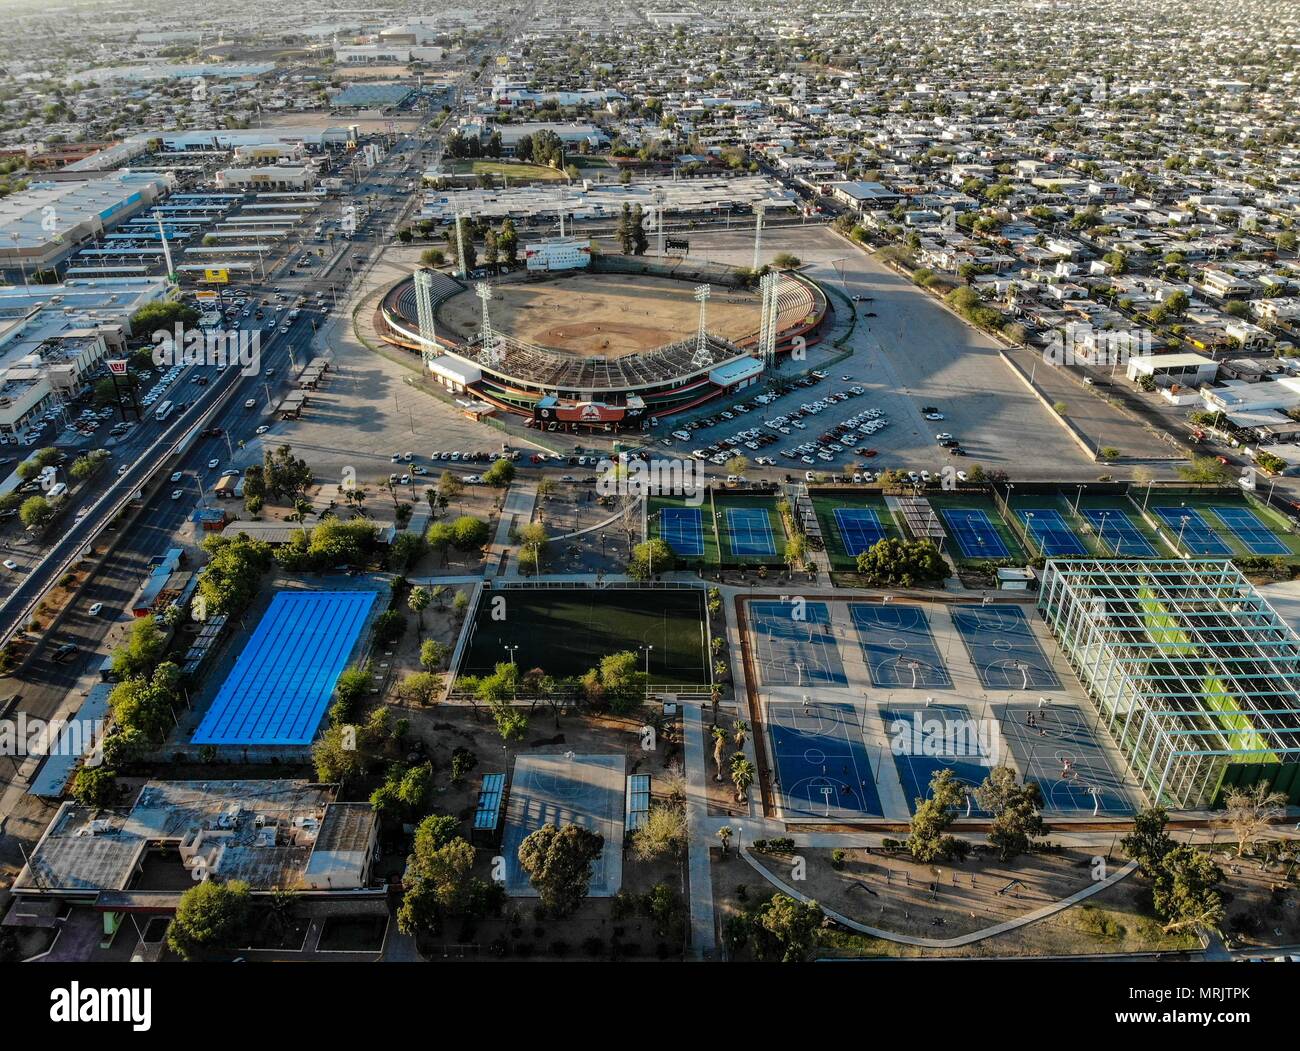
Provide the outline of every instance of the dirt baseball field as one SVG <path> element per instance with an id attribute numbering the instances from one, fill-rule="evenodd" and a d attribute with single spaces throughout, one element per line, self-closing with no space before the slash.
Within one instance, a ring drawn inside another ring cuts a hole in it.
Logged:
<path id="1" fill-rule="evenodd" d="M 688 282 L 636 275 L 576 273 L 539 280 L 518 276 L 495 283 L 490 308 L 493 328 L 530 343 L 586 356 L 614 357 L 644 351 L 692 335 L 698 326 L 698 304 L 693 297 L 695 287 Z M 734 341 L 758 331 L 760 299 L 756 294 L 740 292 L 714 285 L 707 306 L 707 331 Z M 439 307 L 439 322 L 465 339 L 481 326 L 481 302 L 470 290 L 453 296 Z"/>

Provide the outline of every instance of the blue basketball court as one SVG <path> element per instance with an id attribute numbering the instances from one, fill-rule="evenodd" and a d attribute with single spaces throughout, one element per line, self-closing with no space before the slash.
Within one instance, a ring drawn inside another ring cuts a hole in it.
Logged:
<path id="1" fill-rule="evenodd" d="M 704 555 L 704 546 L 701 509 L 694 507 L 663 507 L 660 512 L 660 536 L 670 547 L 678 557 L 698 557 Z"/>
<path id="2" fill-rule="evenodd" d="M 1120 556 L 1155 557 L 1157 553 L 1154 547 L 1123 511 L 1097 508 L 1083 508 L 1079 511 L 1093 528 L 1100 543 L 1114 554 Z"/>
<path id="3" fill-rule="evenodd" d="M 822 602 L 758 601 L 747 605 L 751 627 L 750 638 L 761 683 L 766 686 L 847 686 L 847 677 L 835 638 L 827 604 Z"/>
<path id="4" fill-rule="evenodd" d="M 805 706 L 798 703 L 772 703 L 767 710 L 777 784 L 783 816 L 840 820 L 882 815 L 879 798 L 856 713 L 850 704 L 818 701 Z"/>
<path id="5" fill-rule="evenodd" d="M 981 682 L 986 688 L 1000 690 L 1043 689 L 1060 688 L 1060 682 L 1039 644 L 1027 617 L 1020 607 L 1009 605 L 956 605 L 950 611 L 953 621 L 962 637 Z"/>
<path id="6" fill-rule="evenodd" d="M 835 508 L 834 515 L 847 554 L 853 557 L 869 549 L 876 543 L 885 538 L 886 533 L 875 510 L 870 508 Z"/>
<path id="7" fill-rule="evenodd" d="M 1226 505 L 1228 506 L 1213 506 L 1211 510 L 1251 553 L 1257 555 L 1289 555 L 1291 550 L 1264 523 L 1251 509 L 1241 506 Z"/>
<path id="8" fill-rule="evenodd" d="M 1135 808 L 1135 796 L 1112 764 L 1097 735 L 1106 731 L 1090 726 L 1084 712 L 1077 706 L 1054 703 L 1043 708 L 1027 702 L 994 706 L 1001 723 L 1002 733 L 1026 782 L 1035 781 L 1039 784 L 1043 811 L 1072 816 L 1132 814 Z"/>
<path id="9" fill-rule="evenodd" d="M 1180 536 L 1182 545 L 1195 554 L 1208 555 L 1231 556 L 1231 550 L 1215 533 L 1209 524 L 1196 509 L 1188 507 L 1157 507 L 1153 509 L 1171 530 L 1173 540 L 1177 543 Z"/>
<path id="10" fill-rule="evenodd" d="M 997 559 L 1009 557 L 1010 551 L 985 511 L 978 509 L 940 509 L 949 532 L 954 536 L 964 557 L 974 559 Z"/>
<path id="11" fill-rule="evenodd" d="M 1017 513 L 1025 524 L 1040 553 L 1047 557 L 1058 556 L 1084 556 L 1088 554 L 1087 548 L 1070 527 L 1059 511 L 1052 509 L 1033 509 L 1029 510 L 1018 510 Z"/>
<path id="12" fill-rule="evenodd" d="M 849 609 L 873 686 L 884 688 L 951 688 L 952 679 L 939 653 L 925 611 L 919 606 L 894 603 L 882 604 L 850 603 Z"/>
<path id="13" fill-rule="evenodd" d="M 726 517 L 731 550 L 734 556 L 775 556 L 777 552 L 768 512 L 761 508 L 727 508 Z"/>
<path id="14" fill-rule="evenodd" d="M 991 756 L 999 745 L 987 735 L 995 731 L 973 719 L 965 706 L 954 704 L 926 706 L 903 705 L 880 709 L 886 736 L 891 743 L 891 753 L 909 809 L 914 813 L 917 801 L 931 798 L 930 784 L 934 775 L 943 770 L 950 770 L 958 782 L 969 789 L 975 789 L 983 781 L 992 765 Z M 971 796 L 970 816 L 989 816 L 975 805 Z"/>
<path id="15" fill-rule="evenodd" d="M 378 594 L 372 591 L 279 591 L 275 596 L 234 665 L 190 742 L 199 745 L 310 745 L 331 700 L 337 679 L 343 670 L 366 623 Z"/>

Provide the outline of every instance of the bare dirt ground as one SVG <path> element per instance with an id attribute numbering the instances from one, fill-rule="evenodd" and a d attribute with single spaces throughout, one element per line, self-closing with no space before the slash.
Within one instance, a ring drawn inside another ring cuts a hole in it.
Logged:
<path id="1" fill-rule="evenodd" d="M 614 357 L 649 350 L 692 334 L 698 326 L 698 305 L 693 297 L 693 286 L 687 282 L 635 275 L 577 273 L 540 280 L 520 277 L 498 281 L 490 307 L 493 328 L 528 342 L 584 356 Z M 710 332 L 734 340 L 758 329 L 760 300 L 756 295 L 714 287 L 707 305 L 707 327 Z M 481 328 L 481 302 L 469 291 L 453 296 L 439 308 L 439 322 L 465 338 Z"/>
<path id="2" fill-rule="evenodd" d="M 806 863 L 806 879 L 798 884 L 799 890 L 842 915 L 883 930 L 930 939 L 949 939 L 1024 915 L 1083 888 L 1090 882 L 1091 853 L 1075 851 L 1024 856 L 1004 865 L 991 853 L 956 866 L 920 865 L 903 856 L 891 857 L 879 851 L 847 850 L 841 871 L 832 867 L 830 850 L 801 850 Z M 1140 952 L 1179 952 L 1201 948 L 1193 935 L 1165 934 L 1150 910 L 1149 887 L 1134 875 L 1071 908 L 997 936 L 955 948 L 923 948 L 871 937 L 838 926 L 823 932 L 821 949 L 826 956 L 976 957 L 1062 955 Z M 732 852 L 732 860 L 715 867 L 715 886 L 721 919 L 742 913 L 767 897 L 775 889 Z M 790 879 L 791 857 L 756 853 L 754 857 L 782 879 Z M 1112 872 L 1125 861 L 1115 856 L 1110 863 Z"/>

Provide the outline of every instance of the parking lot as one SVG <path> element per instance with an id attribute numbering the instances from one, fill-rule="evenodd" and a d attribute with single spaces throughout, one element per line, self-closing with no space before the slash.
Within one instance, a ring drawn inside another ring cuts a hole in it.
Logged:
<path id="1" fill-rule="evenodd" d="M 788 252 L 801 259 L 804 272 L 832 290 L 835 309 L 842 312 L 850 300 L 859 317 L 846 346 L 854 351 L 851 356 L 829 363 L 829 344 L 810 349 L 806 365 L 786 362 L 780 372 L 793 381 L 810 362 L 824 375 L 762 404 L 756 399 L 770 389 L 763 383 L 674 430 L 688 430 L 689 439 L 658 432 L 656 442 L 683 456 L 701 449 L 713 463 L 726 446 L 721 463 L 738 451 L 756 463 L 758 456 L 772 457 L 775 470 L 838 472 L 867 460 L 873 475 L 890 468 L 935 474 L 948 464 L 966 470 L 972 464 L 1007 470 L 1017 477 L 1095 478 L 1099 469 L 998 357 L 995 342 L 966 325 L 901 276 L 822 226 L 773 228 L 764 237 L 764 253 Z M 747 265 L 752 256 L 752 233 L 697 231 L 692 238 L 692 252 L 722 262 Z M 874 412 L 887 426 L 844 440 L 847 421 Z"/>

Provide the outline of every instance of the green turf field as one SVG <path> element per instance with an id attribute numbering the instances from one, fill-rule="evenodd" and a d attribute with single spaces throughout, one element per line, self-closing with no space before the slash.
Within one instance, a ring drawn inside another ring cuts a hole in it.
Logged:
<path id="1" fill-rule="evenodd" d="M 710 682 L 705 620 L 705 594 L 703 589 L 527 589 L 485 591 L 479 605 L 472 636 L 458 674 L 479 675 L 492 672 L 496 664 L 511 660 L 505 646 L 519 646 L 514 658 L 523 671 L 537 667 L 556 678 L 580 675 L 599 663 L 601 657 L 651 644 L 649 669 L 652 683 L 703 684 Z M 494 610 L 504 609 L 504 619 L 494 619 Z M 505 598 L 502 608 L 493 603 L 496 598 Z"/>

